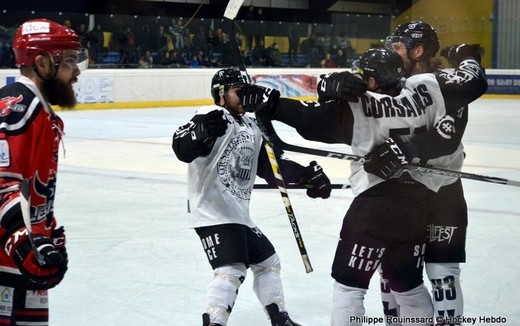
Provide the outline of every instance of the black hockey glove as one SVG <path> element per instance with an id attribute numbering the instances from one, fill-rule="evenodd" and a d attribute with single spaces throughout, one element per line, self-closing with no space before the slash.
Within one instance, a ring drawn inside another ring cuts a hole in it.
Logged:
<path id="1" fill-rule="evenodd" d="M 320 75 L 321 80 L 318 85 L 317 90 L 319 101 L 336 100 L 347 100 L 359 97 L 367 91 L 367 84 L 358 76 L 346 71 L 345 72 L 335 73 L 330 73 L 326 75 Z"/>
<path id="2" fill-rule="evenodd" d="M 61 249 L 57 249 L 53 243 L 53 240 L 41 234 L 37 227 L 33 229 L 33 237 L 36 250 L 44 257 L 44 263 L 40 264 L 37 259 L 34 251 L 29 239 L 25 226 L 13 233 L 8 239 L 4 248 L 6 253 L 14 262 L 22 274 L 41 287 L 48 288 L 52 288 L 61 282 L 68 268 L 68 259 Z"/>
<path id="3" fill-rule="evenodd" d="M 271 107 L 276 105 L 280 96 L 280 92 L 278 90 L 255 85 L 246 85 L 241 88 L 238 92 L 240 99 L 242 105 L 247 112 L 255 112 L 267 106 Z"/>
<path id="4" fill-rule="evenodd" d="M 418 159 L 418 153 L 416 147 L 411 143 L 404 143 L 397 135 L 396 137 L 387 139 L 384 143 L 377 146 L 365 156 L 365 161 L 363 166 L 365 171 L 376 175 L 381 178 L 386 180 L 399 174 L 402 170 L 403 166 Z"/>
<path id="5" fill-rule="evenodd" d="M 446 58 L 449 63 L 454 67 L 458 67 L 460 63 L 464 60 L 468 58 L 474 58 L 479 64 L 481 61 L 481 56 L 479 50 L 479 45 L 463 44 L 458 44 L 446 47 L 441 50 L 440 55 Z"/>
<path id="6" fill-rule="evenodd" d="M 192 140 L 197 141 L 205 142 L 212 138 L 216 138 L 224 135 L 227 129 L 228 125 L 228 121 L 223 118 L 223 110 L 214 110 L 202 116 L 194 125 L 191 131 L 191 136 Z"/>
<path id="7" fill-rule="evenodd" d="M 325 199 L 330 197 L 331 189 L 331 184 L 329 179 L 325 173 L 324 173 L 322 168 L 316 161 L 312 161 L 304 170 L 300 178 L 298 183 L 308 188 L 306 192 L 309 197 L 313 198 L 317 198 L 319 197 Z"/>

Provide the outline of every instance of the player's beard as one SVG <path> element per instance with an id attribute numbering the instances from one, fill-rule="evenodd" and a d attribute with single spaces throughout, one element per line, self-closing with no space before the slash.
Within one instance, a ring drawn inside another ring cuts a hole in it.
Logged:
<path id="1" fill-rule="evenodd" d="M 51 105 L 57 105 L 64 108 L 73 108 L 77 102 L 73 88 L 67 83 L 59 79 L 55 78 L 54 79 L 48 80 L 43 80 L 43 87 L 44 91 L 47 96 L 48 100 Z"/>

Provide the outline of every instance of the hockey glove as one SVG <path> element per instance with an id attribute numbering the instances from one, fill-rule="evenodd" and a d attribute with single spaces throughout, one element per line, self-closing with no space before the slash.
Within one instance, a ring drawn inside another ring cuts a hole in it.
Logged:
<path id="1" fill-rule="evenodd" d="M 324 173 L 322 168 L 316 161 L 312 161 L 303 171 L 298 183 L 308 188 L 306 192 L 309 197 L 313 198 L 317 198 L 319 197 L 325 199 L 330 197 L 331 189 L 331 184 L 329 179 L 325 173 Z"/>
<path id="2" fill-rule="evenodd" d="M 191 131 L 191 136 L 192 140 L 197 141 L 205 142 L 212 138 L 216 138 L 224 135 L 227 129 L 228 125 L 227 120 L 223 119 L 223 114 L 224 114 L 222 110 L 214 110 L 202 116 L 200 120 L 195 123 Z"/>
<path id="3" fill-rule="evenodd" d="M 466 59 L 470 58 L 475 59 L 479 64 L 481 61 L 481 56 L 479 52 L 479 45 L 461 44 L 457 44 L 459 45 L 454 45 L 445 47 L 441 50 L 440 55 L 446 58 L 449 63 L 454 67 L 458 67 L 461 62 Z"/>
<path id="4" fill-rule="evenodd" d="M 381 178 L 386 180 L 394 176 L 399 175 L 403 168 L 403 166 L 414 161 L 418 158 L 418 151 L 412 143 L 404 143 L 397 135 L 396 137 L 387 139 L 384 143 L 377 146 L 365 156 L 364 169 L 366 172 L 374 174 Z"/>
<path id="5" fill-rule="evenodd" d="M 35 253 L 29 239 L 27 229 L 24 227 L 13 233 L 8 239 L 4 247 L 5 252 L 14 262 L 19 269 L 21 273 L 31 280 L 31 281 L 47 288 L 52 288 L 61 282 L 67 270 L 68 261 L 63 245 L 61 252 L 53 245 L 53 240 L 41 234 L 39 228 L 34 228 L 33 238 L 36 250 L 40 252 L 44 259 L 44 262 L 41 266 L 37 261 Z"/>
<path id="6" fill-rule="evenodd" d="M 346 71 L 345 72 L 335 73 L 330 73 L 326 75 L 320 75 L 321 80 L 318 85 L 317 91 L 319 97 L 318 101 L 337 100 L 348 100 L 359 97 L 366 92 L 367 86 L 365 82 L 357 76 Z"/>
<path id="7" fill-rule="evenodd" d="M 64 228 L 63 226 L 59 226 L 61 227 L 55 229 L 51 231 L 51 237 L 53 244 L 58 251 L 65 257 L 67 257 L 66 248 L 66 238 Z"/>
<path id="8" fill-rule="evenodd" d="M 255 85 L 246 85 L 239 90 L 239 95 L 241 103 L 247 112 L 255 112 L 263 108 L 268 107 L 276 106 L 277 103 L 280 96 L 280 92 L 278 90 Z"/>

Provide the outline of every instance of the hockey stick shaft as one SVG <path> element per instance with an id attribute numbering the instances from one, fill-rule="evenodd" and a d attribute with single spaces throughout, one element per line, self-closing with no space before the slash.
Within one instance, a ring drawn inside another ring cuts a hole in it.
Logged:
<path id="1" fill-rule="evenodd" d="M 279 168 L 273 148 L 266 142 L 265 146 L 271 165 L 274 174 L 276 179 L 278 188 L 280 192 L 284 205 L 287 215 L 289 219 L 293 234 L 298 246 L 302 258 L 307 274 L 313 271 L 306 249 L 291 203 L 288 195 L 286 186 L 282 176 L 280 172 Z"/>
<path id="2" fill-rule="evenodd" d="M 408 164 L 403 166 L 404 169 L 412 171 L 448 177 L 462 178 L 467 179 L 484 182 L 520 187 L 520 181 L 510 180 L 502 178 L 482 175 L 459 171 L 456 171 L 429 166 L 423 166 Z M 325 150 L 310 148 L 288 144 L 281 140 L 273 128 L 269 128 L 270 132 L 266 136 L 281 149 L 288 151 L 296 152 L 306 154 L 321 156 L 338 159 L 353 161 L 360 163 L 364 162 L 364 157 L 356 155 Z M 263 124 L 270 124 L 270 121 L 262 121 Z"/>
<path id="3" fill-rule="evenodd" d="M 482 175 L 459 171 L 456 171 L 429 166 L 423 166 L 408 164 L 403 166 L 404 169 L 412 171 L 448 177 L 462 178 L 467 179 L 484 182 L 520 187 L 520 181 L 511 180 L 503 178 Z M 364 163 L 364 158 L 361 156 L 324 150 L 309 148 L 287 144 L 282 141 L 280 144 L 280 148 L 284 150 L 306 154 L 321 156 L 345 160 L 356 161 L 360 163 Z"/>
<path id="4" fill-rule="evenodd" d="M 294 237 L 297 243 L 306 270 L 307 274 L 313 271 L 310 261 L 307 254 L 306 250 L 292 206 L 290 202 L 285 183 L 281 174 L 277 160 L 273 149 L 269 143 L 269 142 L 266 138 L 265 146 L 273 172 L 276 178 L 277 184 L 292 228 Z M 244 80 L 250 83 L 251 79 L 248 74 L 236 40 L 234 29 L 234 20 L 244 0 L 230 0 L 226 8 L 224 15 L 229 25 L 229 37 L 232 44 L 232 52 Z"/>
<path id="5" fill-rule="evenodd" d="M 35 254 L 36 259 L 40 266 L 44 266 L 45 262 L 44 258 L 41 253 L 37 249 L 34 240 L 32 229 L 32 224 L 30 214 L 30 198 L 29 179 L 23 179 L 21 183 L 20 190 L 20 202 L 23 220 L 28 234 L 29 241 L 33 250 Z"/>
<path id="6" fill-rule="evenodd" d="M 461 178 L 484 182 L 488 182 L 498 184 L 520 187 L 520 181 L 510 180 L 502 178 L 482 175 L 458 171 L 449 170 L 435 167 L 425 166 L 419 166 L 409 164 L 405 166 L 406 169 L 411 170 L 417 171 L 425 173 L 438 175 L 442 176 L 451 177 Z"/>
<path id="7" fill-rule="evenodd" d="M 276 189 L 279 187 L 277 186 L 272 186 L 268 184 L 255 184 L 253 189 Z M 331 189 L 350 189 L 352 185 L 346 184 L 331 184 Z M 292 184 L 286 184 L 285 187 L 287 189 L 306 189 L 308 188 L 304 185 Z"/>

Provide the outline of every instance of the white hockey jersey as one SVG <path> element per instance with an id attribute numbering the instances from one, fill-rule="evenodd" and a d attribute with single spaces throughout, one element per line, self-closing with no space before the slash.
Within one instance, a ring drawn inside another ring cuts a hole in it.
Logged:
<path id="1" fill-rule="evenodd" d="M 224 111 L 224 118 L 230 122 L 225 134 L 217 138 L 211 152 L 205 156 L 199 156 L 188 165 L 188 209 L 189 223 L 191 227 L 197 227 L 231 223 L 237 223 L 252 227 L 256 227 L 249 214 L 249 202 L 257 171 L 258 158 L 262 143 L 262 137 L 255 118 L 250 114 L 243 115 L 238 122 L 228 111 L 217 106 L 199 108 L 196 114 L 205 114 L 216 109 Z"/>
<path id="2" fill-rule="evenodd" d="M 422 74 L 408 78 L 402 90 L 398 96 L 393 97 L 386 95 L 371 92 L 367 92 L 358 102 L 350 102 L 353 116 L 353 127 L 351 147 L 354 154 L 364 156 L 370 152 L 375 146 L 384 142 L 387 138 L 397 134 L 407 141 L 413 134 L 425 132 L 434 128 L 438 121 L 447 114 L 442 94 L 435 74 Z M 384 180 L 373 174 L 367 173 L 363 168 L 363 164 L 356 162 L 351 162 L 351 174 L 349 178 L 354 194 L 359 194 Z M 412 178 L 422 183 L 433 191 L 437 191 L 443 186 L 455 182 L 457 178 L 451 178 L 413 171 L 409 171 Z M 427 161 L 427 164 L 442 168 L 460 170 L 464 158 L 462 144 L 454 154 Z"/>

